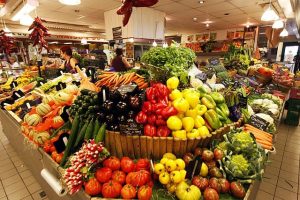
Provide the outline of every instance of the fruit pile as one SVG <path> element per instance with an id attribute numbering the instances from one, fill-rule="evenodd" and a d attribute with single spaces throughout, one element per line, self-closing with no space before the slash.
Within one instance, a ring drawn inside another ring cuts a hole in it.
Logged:
<path id="1" fill-rule="evenodd" d="M 290 73 L 289 69 L 284 69 L 280 67 L 281 68 L 277 68 L 275 72 L 274 72 L 272 77 L 274 82 L 275 82 L 288 87 L 292 87 L 294 82 L 294 75 Z"/>
<path id="2" fill-rule="evenodd" d="M 103 161 L 103 167 L 97 169 L 93 177 L 89 179 L 85 185 L 85 192 L 91 196 L 101 196 L 104 198 L 116 198 L 120 197 L 124 199 L 133 199 L 137 198 L 141 199 L 150 200 L 152 195 L 152 190 L 153 184 L 150 173 L 150 161 L 146 159 L 139 159 L 136 163 L 128 157 L 123 157 L 121 160 L 115 157 L 110 157 Z"/>

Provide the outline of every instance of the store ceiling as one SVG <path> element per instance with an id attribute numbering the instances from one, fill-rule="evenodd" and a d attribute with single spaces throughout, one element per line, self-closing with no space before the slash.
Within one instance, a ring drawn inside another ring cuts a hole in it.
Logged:
<path id="1" fill-rule="evenodd" d="M 153 8 L 165 12 L 167 16 L 166 31 L 166 35 L 197 33 L 208 30 L 203 22 L 209 20 L 214 22 L 210 24 L 210 30 L 216 30 L 243 27 L 248 21 L 252 24 L 261 24 L 260 18 L 264 9 L 260 4 L 265 3 L 264 0 L 206 0 L 204 4 L 200 4 L 198 0 L 160 0 Z M 89 32 L 96 29 L 100 32 L 104 32 L 104 12 L 116 8 L 120 6 L 122 0 L 82 0 L 82 4 L 78 6 L 68 6 L 60 4 L 57 0 L 39 0 L 40 4 L 37 10 L 39 16 L 49 21 L 77 25 L 83 25 L 90 28 Z M 195 16 L 197 21 L 192 21 Z M 225 13 L 229 13 L 229 15 L 224 15 Z M 32 13 L 33 17 L 36 13 Z M 266 3 L 270 1 L 265 0 Z"/>

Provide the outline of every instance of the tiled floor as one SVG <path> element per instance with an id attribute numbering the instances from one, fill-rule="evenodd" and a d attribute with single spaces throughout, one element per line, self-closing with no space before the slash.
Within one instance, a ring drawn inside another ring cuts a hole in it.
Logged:
<path id="1" fill-rule="evenodd" d="M 296 127 L 292 127 L 282 124 L 281 123 L 276 140 L 276 153 L 270 156 L 271 161 L 266 168 L 263 181 L 261 183 L 257 196 L 255 200 L 300 200 L 300 190 L 299 181 L 300 175 L 299 171 L 300 149 L 300 126 Z M 27 168 L 19 158 L 2 131 L 1 123 L 0 126 L 0 200 L 43 200 L 48 199 L 40 186 Z"/>
<path id="2" fill-rule="evenodd" d="M 46 195 L 36 180 L 32 175 L 32 174 L 20 159 L 16 153 L 3 133 L 1 123 L 0 125 L 0 200 L 44 200 L 48 199 Z"/>

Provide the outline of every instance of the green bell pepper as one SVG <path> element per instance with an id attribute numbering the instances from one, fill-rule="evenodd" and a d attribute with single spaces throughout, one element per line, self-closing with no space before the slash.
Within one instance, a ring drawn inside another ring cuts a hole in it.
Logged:
<path id="1" fill-rule="evenodd" d="M 222 123 L 221 123 L 219 118 L 218 115 L 215 110 L 211 109 L 207 111 L 204 115 L 205 120 L 207 121 L 210 126 L 214 129 L 217 129 L 221 127 Z"/>
<path id="2" fill-rule="evenodd" d="M 209 109 L 214 109 L 216 108 L 216 104 L 212 97 L 206 94 L 202 97 L 201 102 L 201 103 L 207 107 Z"/>
<path id="3" fill-rule="evenodd" d="M 226 104 L 227 103 L 221 103 L 223 104 L 218 104 L 217 106 L 222 112 L 223 113 L 228 117 L 230 113 L 230 112 Z"/>
<path id="4" fill-rule="evenodd" d="M 211 93 L 210 94 L 210 95 L 217 104 L 220 104 L 225 102 L 225 99 L 223 95 L 217 92 L 213 92 Z"/>

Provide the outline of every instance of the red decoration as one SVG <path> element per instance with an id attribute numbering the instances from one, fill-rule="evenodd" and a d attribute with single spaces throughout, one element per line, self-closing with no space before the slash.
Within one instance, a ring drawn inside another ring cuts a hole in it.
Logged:
<path id="1" fill-rule="evenodd" d="M 0 0 L 0 9 L 2 6 L 3 8 L 6 3 L 6 0 Z"/>
<path id="2" fill-rule="evenodd" d="M 47 49 L 48 49 L 48 42 L 43 38 L 50 35 L 48 32 L 48 28 L 41 23 L 46 22 L 46 21 L 38 17 L 36 17 L 34 21 L 30 27 L 29 27 L 28 31 L 33 30 L 29 36 L 29 40 L 30 38 L 33 42 L 33 46 L 36 46 L 38 43 L 40 46 L 40 52 L 41 52 L 43 47 Z"/>
<path id="3" fill-rule="evenodd" d="M 0 32 L 0 52 L 3 52 L 7 54 L 7 55 L 11 55 L 10 54 L 15 47 L 14 40 L 14 38 L 6 35 L 6 34 L 2 29 Z"/>
<path id="4" fill-rule="evenodd" d="M 120 15 L 124 15 L 123 20 L 123 26 L 126 26 L 130 18 L 132 12 L 132 8 L 135 7 L 149 7 L 154 5 L 159 1 L 157 0 L 122 0 L 122 4 L 118 10 L 117 9 L 117 14 Z"/>

